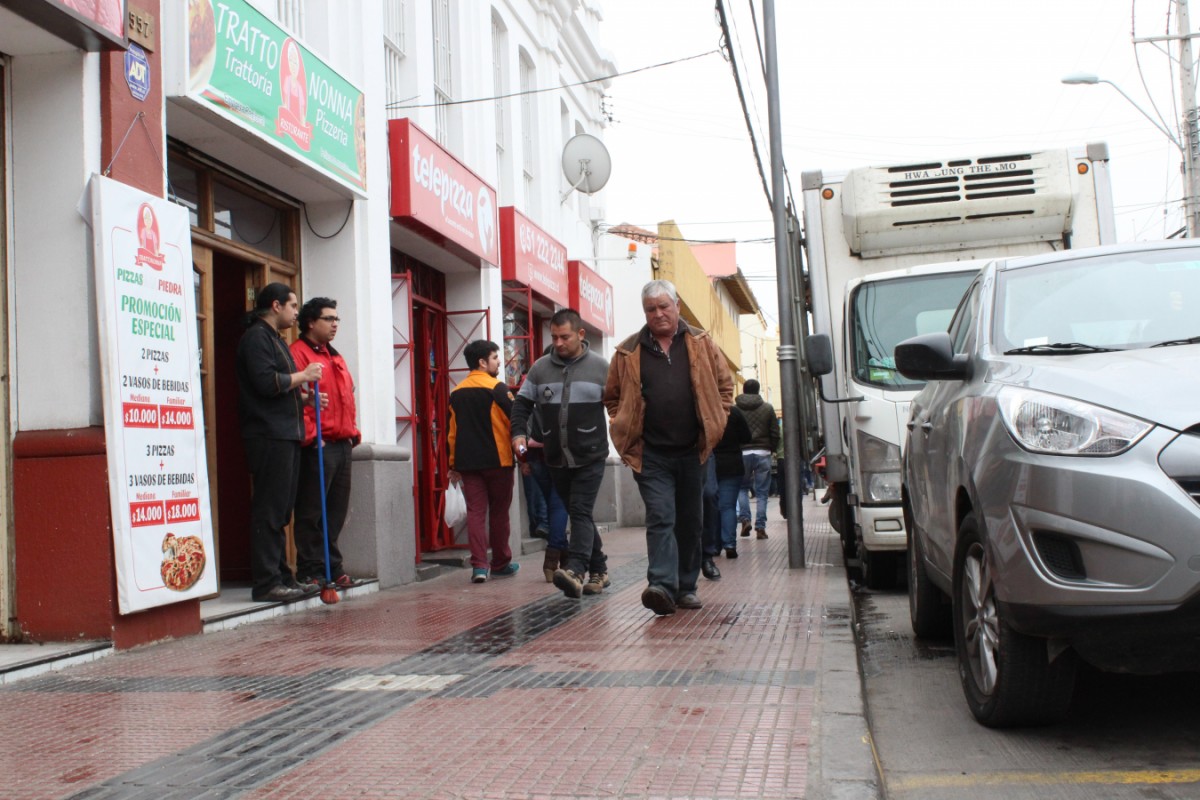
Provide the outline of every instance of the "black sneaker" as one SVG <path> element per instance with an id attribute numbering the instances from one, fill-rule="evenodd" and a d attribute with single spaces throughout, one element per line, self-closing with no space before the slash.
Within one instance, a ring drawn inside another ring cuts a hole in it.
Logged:
<path id="1" fill-rule="evenodd" d="M 261 596 L 252 596 L 252 599 L 257 602 L 291 602 L 302 599 L 308 596 L 306 592 L 298 588 L 294 589 L 281 584 L 273 587 Z"/>

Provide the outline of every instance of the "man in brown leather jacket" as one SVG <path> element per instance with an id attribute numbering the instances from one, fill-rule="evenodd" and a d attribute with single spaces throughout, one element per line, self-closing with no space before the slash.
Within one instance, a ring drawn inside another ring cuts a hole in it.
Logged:
<path id="1" fill-rule="evenodd" d="M 703 465 L 722 435 L 733 400 L 733 383 L 723 355 L 708 334 L 679 319 L 679 300 L 674 285 L 658 279 L 643 286 L 641 297 L 647 325 L 617 346 L 610 364 L 603 400 L 610 418 L 610 435 L 623 462 L 632 468 L 647 511 L 648 586 L 642 595 L 642 605 L 660 615 L 672 615 L 677 608 L 696 609 L 702 606 L 696 591 L 701 559 Z"/>

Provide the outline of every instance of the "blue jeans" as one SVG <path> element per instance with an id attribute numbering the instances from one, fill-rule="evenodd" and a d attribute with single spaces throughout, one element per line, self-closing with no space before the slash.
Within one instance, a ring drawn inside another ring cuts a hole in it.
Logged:
<path id="1" fill-rule="evenodd" d="M 561 497 L 555 489 L 552 481 L 550 468 L 541 456 L 528 459 L 532 472 L 531 476 L 536 483 L 545 502 L 547 528 L 548 532 L 547 547 L 565 551 L 569 548 L 566 533 L 568 513 Z"/>
<path id="2" fill-rule="evenodd" d="M 596 528 L 593 517 L 595 501 L 604 475 L 605 463 L 604 459 L 575 468 L 561 467 L 548 467 L 555 487 L 565 506 L 570 519 L 571 531 L 567 561 L 567 568 L 579 574 L 586 572 L 596 575 L 607 573 L 607 563 L 599 533 Z"/>
<path id="3" fill-rule="evenodd" d="M 539 528 L 548 530 L 547 505 L 543 490 L 537 481 L 535 475 L 522 475 L 522 482 L 526 500 L 526 506 L 531 532 Z"/>
<path id="4" fill-rule="evenodd" d="M 683 592 L 695 592 L 700 571 L 703 520 L 702 503 L 704 469 L 695 451 L 677 455 L 666 455 L 644 446 L 641 472 L 634 475 L 645 506 L 647 547 L 649 564 L 647 578 L 649 584 L 664 589 L 674 598 Z"/>
<path id="5" fill-rule="evenodd" d="M 765 529 L 767 518 L 767 507 L 771 474 L 771 455 L 756 455 L 743 453 L 743 462 L 746 469 L 739 495 L 737 509 L 738 519 L 745 521 L 751 520 L 751 514 L 748 491 L 754 489 L 757 511 L 755 521 L 755 529 Z"/>
<path id="6" fill-rule="evenodd" d="M 716 475 L 715 458 L 710 457 L 705 467 L 705 477 L 703 514 L 704 518 L 703 553 L 706 557 L 715 557 L 721 553 L 722 548 L 736 550 L 737 523 L 736 503 L 742 484 L 742 477 L 738 475 L 722 477 Z"/>

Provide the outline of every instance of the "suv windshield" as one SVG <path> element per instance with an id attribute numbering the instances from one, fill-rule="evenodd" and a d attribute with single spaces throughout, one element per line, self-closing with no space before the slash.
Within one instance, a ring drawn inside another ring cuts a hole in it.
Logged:
<path id="1" fill-rule="evenodd" d="M 925 383 L 904 377 L 895 369 L 894 348 L 899 342 L 916 335 L 946 330 L 963 293 L 977 274 L 973 269 L 954 273 L 905 277 L 881 281 L 865 281 L 854 290 L 850 303 L 851 361 L 853 378 L 856 382 L 889 389 L 919 389 Z"/>
<path id="2" fill-rule="evenodd" d="M 996 350 L 1044 353 L 1054 349 L 1046 346 L 1073 342 L 1073 348 L 1056 348 L 1065 355 L 1084 351 L 1079 348 L 1134 349 L 1166 343 L 1183 344 L 1200 334 L 1200 263 L 1195 249 L 1177 250 L 1164 249 L 1090 257 L 1001 271 L 997 275 L 993 339 Z"/>

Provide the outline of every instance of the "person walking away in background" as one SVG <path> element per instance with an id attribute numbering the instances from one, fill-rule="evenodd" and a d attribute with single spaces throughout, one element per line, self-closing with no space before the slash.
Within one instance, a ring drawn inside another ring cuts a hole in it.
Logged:
<path id="1" fill-rule="evenodd" d="M 643 287 L 641 295 L 646 326 L 616 346 L 602 399 L 610 417 L 610 434 L 621 460 L 632 469 L 645 506 L 648 560 L 647 587 L 642 594 L 642 604 L 659 616 L 674 614 L 676 608 L 695 609 L 703 607 L 697 591 L 701 554 L 703 465 L 722 436 L 733 399 L 733 384 L 723 355 L 708 333 L 681 321 L 677 289 L 667 280 L 653 280 Z"/>
<path id="2" fill-rule="evenodd" d="M 295 601 L 320 591 L 317 586 L 298 584 L 286 562 L 285 528 L 291 518 L 296 497 L 300 465 L 300 451 L 304 433 L 302 406 L 310 399 L 304 386 L 322 377 L 322 365 L 316 361 L 299 370 L 281 333 L 295 325 L 299 307 L 295 293 L 283 283 L 271 283 L 257 291 L 254 311 L 248 316 L 247 327 L 238 344 L 236 359 L 239 422 L 252 484 L 251 509 L 251 555 L 252 599 L 258 601 Z"/>
<path id="3" fill-rule="evenodd" d="M 601 355 L 591 352 L 579 313 L 570 308 L 557 311 L 551 318 L 550 329 L 553 352 L 538 359 L 529 372 L 514 403 L 514 429 L 521 430 L 535 409 L 539 417 L 545 458 L 554 487 L 566 508 L 571 523 L 566 559 L 553 574 L 553 583 L 569 598 L 601 593 L 610 583 L 602 541 L 593 519 L 594 504 L 602 481 L 609 449 L 605 425 L 605 410 L 601 400 L 610 365 Z M 519 452 L 527 446 L 526 436 L 515 436 L 511 445 Z"/>
<path id="4" fill-rule="evenodd" d="M 297 558 L 298 582 L 323 586 L 325 579 L 325 534 L 328 538 L 329 573 L 336 588 L 349 588 L 362 584 L 344 572 L 338 540 L 348 513 L 352 482 L 352 449 L 362 441 L 357 426 L 353 379 L 344 358 L 332 345 L 340 323 L 336 300 L 318 296 L 306 302 L 299 312 L 300 337 L 290 347 L 297 368 L 304 369 L 311 363 L 320 363 L 324 377 L 320 385 L 322 406 L 321 432 L 316 431 L 316 408 L 310 403 L 304 409 L 305 436 L 302 451 L 294 530 Z M 321 491 L 325 494 L 325 530 L 322 526 Z M 323 446 L 318 446 L 317 435 L 323 440 Z M 321 466 L 325 480 L 321 484 Z"/>
<path id="5" fill-rule="evenodd" d="M 744 467 L 741 446 L 750 440 L 751 433 L 743 415 L 735 405 L 730 409 L 724 433 L 706 464 L 706 480 L 704 492 L 704 526 L 702 574 L 713 581 L 721 577 L 714 560 L 723 548 L 728 559 L 738 558 L 736 546 L 737 533 L 736 502 L 743 481 Z"/>
<path id="6" fill-rule="evenodd" d="M 743 392 L 736 399 L 736 404 L 743 413 L 751 432 L 751 441 L 742 447 L 745 473 L 738 503 L 738 516 L 742 523 L 741 536 L 749 536 L 751 513 L 748 492 L 753 490 L 757 508 L 754 520 L 754 526 L 759 540 L 767 539 L 766 527 L 772 456 L 780 441 L 779 421 L 772 405 L 764 401 L 760 394 L 760 385 L 757 380 L 751 379 L 744 383 Z"/>
<path id="7" fill-rule="evenodd" d="M 464 348 L 464 357 L 471 372 L 449 394 L 449 480 L 456 485 L 461 482 L 467 506 L 467 525 L 472 568 L 472 583 L 484 583 L 490 576 L 505 577 L 515 575 L 520 565 L 511 559 L 509 512 L 514 486 L 510 419 L 513 397 L 507 386 L 498 379 L 501 365 L 498 344 L 485 340 L 474 340 Z"/>

